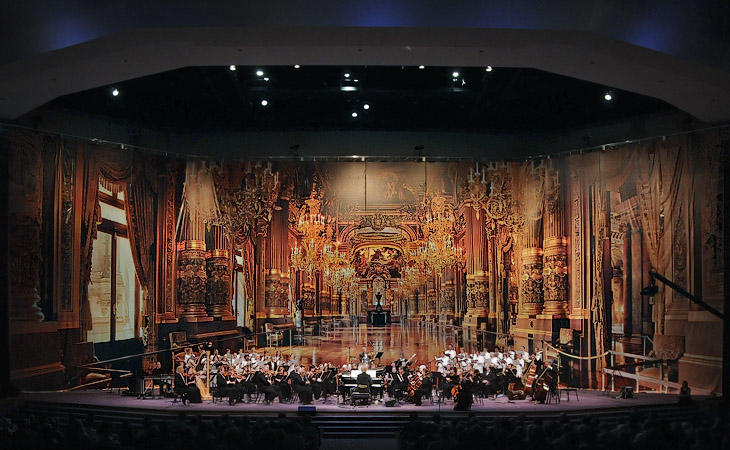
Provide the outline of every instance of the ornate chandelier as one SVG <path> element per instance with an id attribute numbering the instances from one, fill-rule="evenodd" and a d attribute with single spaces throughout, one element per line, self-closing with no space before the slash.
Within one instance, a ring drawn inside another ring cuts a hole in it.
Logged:
<path id="1" fill-rule="evenodd" d="M 302 235 L 301 242 L 301 246 L 297 243 L 291 253 L 291 265 L 293 269 L 307 272 L 311 279 L 316 271 L 323 267 L 323 251 L 330 240 L 326 217 L 319 213 L 319 200 L 311 198 L 305 202 L 307 206 L 307 212 L 303 212 L 297 222 L 297 229 Z"/>
<path id="2" fill-rule="evenodd" d="M 482 169 L 480 178 L 479 164 L 476 162 L 476 173 L 470 169 L 470 173 L 466 188 L 462 194 L 464 199 L 463 201 L 464 205 L 472 207 L 475 210 L 477 219 L 479 219 L 482 210 L 487 210 L 487 206 L 489 201 L 489 184 L 486 179 L 486 170 Z"/>
<path id="3" fill-rule="evenodd" d="M 425 239 L 419 246 L 413 258 L 414 266 L 424 275 L 430 271 L 440 272 L 461 262 L 463 255 L 463 250 L 455 247 L 454 236 L 462 225 L 457 219 L 455 207 L 447 202 L 443 196 L 437 195 L 432 198 L 426 197 L 417 214 Z"/>

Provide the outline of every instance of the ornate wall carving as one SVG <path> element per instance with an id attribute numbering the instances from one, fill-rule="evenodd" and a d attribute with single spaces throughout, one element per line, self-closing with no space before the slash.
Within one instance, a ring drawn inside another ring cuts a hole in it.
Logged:
<path id="1" fill-rule="evenodd" d="M 306 316 L 310 316 L 314 315 L 315 303 L 315 293 L 313 288 L 307 284 L 302 290 L 303 309 Z"/>
<path id="2" fill-rule="evenodd" d="M 288 294 L 289 286 L 288 282 L 284 282 L 277 276 L 272 276 L 270 275 L 266 277 L 265 286 L 266 291 L 265 300 L 265 306 L 268 308 L 287 308 L 289 299 Z"/>
<path id="3" fill-rule="evenodd" d="M 448 314 L 453 314 L 455 306 L 455 287 L 452 285 L 445 285 L 447 286 L 442 286 L 440 294 L 440 309 L 441 313 Z"/>
<path id="4" fill-rule="evenodd" d="M 435 289 L 429 289 L 427 295 L 427 313 L 430 314 L 436 314 L 437 312 L 437 293 Z"/>
<path id="5" fill-rule="evenodd" d="M 546 240 L 543 262 L 544 314 L 560 315 L 565 313 L 565 306 L 568 300 L 568 279 L 567 256 L 565 240 L 561 238 Z"/>
<path id="6" fill-rule="evenodd" d="M 192 240 L 179 243 L 178 276 L 178 295 L 177 300 L 181 310 L 179 316 L 185 318 L 206 317 L 206 307 L 205 309 L 207 275 L 206 266 L 206 255 L 204 242 Z"/>
<path id="7" fill-rule="evenodd" d="M 232 315 L 232 309 L 230 295 L 230 284 L 229 261 L 227 251 L 219 256 L 211 256 L 207 261 L 207 288 L 206 293 L 208 314 L 213 317 L 228 317 Z M 214 252 L 221 252 L 219 249 Z"/>
<path id="8" fill-rule="evenodd" d="M 522 280 L 521 278 L 522 302 L 521 313 L 533 315 L 542 313 L 543 307 L 543 253 L 541 248 L 527 248 L 522 250 Z"/>

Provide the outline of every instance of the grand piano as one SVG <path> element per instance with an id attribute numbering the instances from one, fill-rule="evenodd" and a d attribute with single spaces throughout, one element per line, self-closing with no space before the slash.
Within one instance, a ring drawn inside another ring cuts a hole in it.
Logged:
<path id="1" fill-rule="evenodd" d="M 343 400 L 350 397 L 352 391 L 357 385 L 356 377 L 362 372 L 358 369 L 350 371 L 343 372 L 338 376 L 340 377 L 339 386 L 339 390 L 342 396 Z M 379 368 L 377 369 L 368 369 L 367 372 L 372 378 L 371 395 L 374 399 L 381 399 L 382 401 L 384 387 L 383 378 L 384 368 Z"/>

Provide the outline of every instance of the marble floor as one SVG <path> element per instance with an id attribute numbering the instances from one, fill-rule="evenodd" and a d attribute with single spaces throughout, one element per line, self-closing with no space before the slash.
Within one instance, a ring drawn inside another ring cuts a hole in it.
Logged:
<path id="1" fill-rule="evenodd" d="M 419 365 L 424 364 L 435 370 L 434 358 L 451 345 L 458 349 L 460 347 L 453 333 L 447 332 L 436 333 L 419 326 L 395 324 L 383 327 L 376 327 L 363 325 L 343 328 L 330 332 L 321 336 L 307 337 L 305 345 L 274 347 L 264 348 L 268 354 L 279 350 L 285 354 L 294 354 L 302 363 L 307 364 L 314 360 L 318 363 L 325 362 L 331 362 L 340 366 L 348 362 L 357 361 L 364 345 L 371 356 L 382 351 L 381 365 L 387 365 L 399 358 L 400 352 L 404 353 L 406 358 L 413 356 L 414 362 Z M 478 351 L 467 345 L 463 351 Z"/>

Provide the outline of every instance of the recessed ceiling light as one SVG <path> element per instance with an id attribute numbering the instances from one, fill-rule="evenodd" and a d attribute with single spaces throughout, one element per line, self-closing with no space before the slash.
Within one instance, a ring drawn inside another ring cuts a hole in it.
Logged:
<path id="1" fill-rule="evenodd" d="M 268 101 L 265 99 L 264 98 L 261 102 L 262 107 L 263 106 L 267 106 L 268 105 Z"/>
<path id="2" fill-rule="evenodd" d="M 487 66 L 485 70 L 487 72 L 491 72 L 493 70 L 492 66 Z"/>
<path id="3" fill-rule="evenodd" d="M 356 112 L 352 112 L 351 116 L 354 118 L 358 117 L 358 113 Z"/>
<path id="4" fill-rule="evenodd" d="M 264 77 L 264 79 L 263 77 L 264 81 L 269 81 L 269 77 Z"/>
<path id="5" fill-rule="evenodd" d="M 300 65 L 299 64 L 295 64 L 294 67 L 295 69 L 299 69 L 300 67 Z"/>
<path id="6" fill-rule="evenodd" d="M 230 65 L 229 68 L 230 71 L 234 71 L 236 70 L 236 66 L 234 65 Z"/>
<path id="7" fill-rule="evenodd" d="M 423 65 L 419 65 L 418 68 L 421 69 L 425 69 L 425 66 Z"/>
<path id="8" fill-rule="evenodd" d="M 256 75 L 260 77 L 264 75 L 264 72 L 261 70 L 257 70 L 256 73 Z"/>
<path id="9" fill-rule="evenodd" d="M 117 88 L 113 88 L 111 92 L 112 95 L 116 97 L 117 96 L 121 93 L 120 92 Z"/>
<path id="10" fill-rule="evenodd" d="M 604 94 L 604 100 L 609 101 L 611 101 L 613 98 L 612 92 L 609 91 Z"/>
<path id="11" fill-rule="evenodd" d="M 459 73 L 458 71 L 454 71 L 452 74 L 453 79 L 454 78 L 458 78 L 459 77 Z"/>
<path id="12" fill-rule="evenodd" d="M 345 78 L 349 78 L 350 77 L 350 73 L 345 73 L 344 76 Z"/>
<path id="13" fill-rule="evenodd" d="M 368 110 L 370 109 L 370 105 L 366 103 L 364 105 L 363 103 L 363 108 L 364 110 Z"/>

